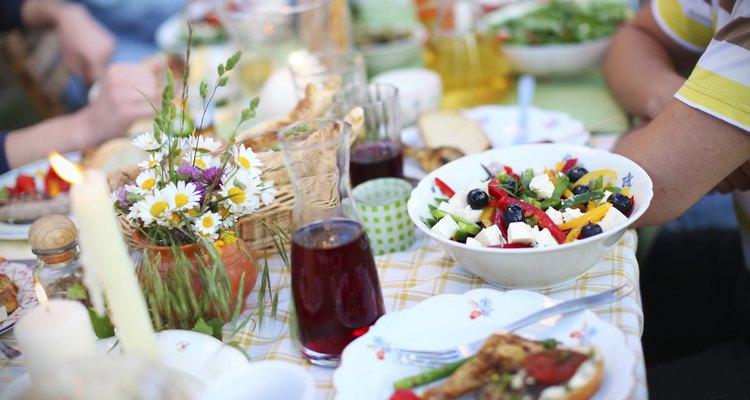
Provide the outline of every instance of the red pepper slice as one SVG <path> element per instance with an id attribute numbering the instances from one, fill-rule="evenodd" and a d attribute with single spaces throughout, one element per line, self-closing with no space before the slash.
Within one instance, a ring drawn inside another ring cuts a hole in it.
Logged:
<path id="1" fill-rule="evenodd" d="M 64 180 L 56 173 L 54 169 L 50 167 L 44 179 L 45 190 L 48 195 L 53 198 L 57 196 L 61 192 L 67 192 L 70 188 L 70 184 Z"/>
<path id="2" fill-rule="evenodd" d="M 510 166 L 504 165 L 503 168 L 506 174 L 507 175 L 512 177 L 517 180 L 520 180 L 520 176 L 514 172 Z"/>
<path id="3" fill-rule="evenodd" d="M 529 356 L 523 361 L 523 365 L 530 376 L 534 378 L 537 382 L 547 385 L 557 385 L 569 381 L 573 376 L 583 362 L 590 358 L 580 352 L 556 349 L 551 350 L 534 353 Z"/>
<path id="4" fill-rule="evenodd" d="M 451 189 L 448 185 L 438 178 L 436 176 L 435 180 L 435 184 L 444 194 L 450 198 L 451 197 L 455 194 L 455 191 Z"/>
<path id="5" fill-rule="evenodd" d="M 420 400 L 420 397 L 415 394 L 410 390 L 406 389 L 398 389 L 390 396 L 389 400 Z"/>
<path id="6" fill-rule="evenodd" d="M 16 182 L 15 191 L 18 193 L 36 193 L 36 185 L 33 177 L 25 175 L 18 175 Z"/>
<path id="7" fill-rule="evenodd" d="M 502 220 L 502 208 L 497 208 L 492 218 L 492 222 L 498 226 L 501 232 L 502 236 L 505 241 L 507 241 L 507 229 L 503 223 Z"/>
<path id="8" fill-rule="evenodd" d="M 561 172 L 565 173 L 566 172 L 570 169 L 574 167 L 578 162 L 577 158 L 569 158 L 571 159 L 566 160 L 563 166 L 560 171 Z"/>
<path id="9" fill-rule="evenodd" d="M 494 197 L 499 198 L 507 197 L 508 195 L 506 191 L 500 188 L 500 184 L 496 178 L 492 178 L 489 183 L 488 186 L 488 191 L 490 195 Z M 497 205 L 494 206 L 497 207 Z"/>
<path id="10" fill-rule="evenodd" d="M 508 243 L 504 245 L 503 248 L 528 248 L 532 247 L 531 244 L 523 243 Z"/>
<path id="11" fill-rule="evenodd" d="M 566 236 L 564 232 L 559 228 L 557 226 L 544 211 L 532 205 L 517 199 L 512 198 L 508 196 L 498 200 L 500 201 L 501 208 L 510 204 L 516 204 L 520 206 L 524 212 L 524 214 L 529 213 L 541 224 L 542 228 L 547 228 L 555 239 L 561 244 L 565 241 Z"/>

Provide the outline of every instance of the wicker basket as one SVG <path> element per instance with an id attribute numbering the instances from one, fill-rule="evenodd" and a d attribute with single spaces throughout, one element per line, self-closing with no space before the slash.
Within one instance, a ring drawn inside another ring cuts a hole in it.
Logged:
<path id="1" fill-rule="evenodd" d="M 277 187 L 277 192 L 275 200 L 268 206 L 263 206 L 253 213 L 247 216 L 241 217 L 237 223 L 239 238 L 245 241 L 259 255 L 276 253 L 277 249 L 265 224 L 275 228 L 277 226 L 288 231 L 291 224 L 291 218 L 294 205 L 294 190 L 292 185 L 287 184 Z M 286 247 L 288 248 L 289 243 L 285 243 Z"/>

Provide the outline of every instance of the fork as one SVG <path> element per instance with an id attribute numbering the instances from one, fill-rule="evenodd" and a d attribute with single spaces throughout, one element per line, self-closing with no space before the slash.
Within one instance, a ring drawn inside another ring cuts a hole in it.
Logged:
<path id="1" fill-rule="evenodd" d="M 504 333 L 511 332 L 537 321 L 557 315 L 561 315 L 600 305 L 611 303 L 624 297 L 631 293 L 634 288 L 632 284 L 628 283 L 601 293 L 563 302 L 551 307 L 546 308 L 506 325 L 494 333 Z M 479 351 L 484 344 L 486 337 L 475 341 L 462 344 L 454 348 L 435 351 L 425 351 L 397 348 L 390 348 L 391 353 L 398 357 L 399 361 L 405 364 L 428 367 L 432 367 L 458 361 L 474 355 Z"/>
<path id="2" fill-rule="evenodd" d="M 0 342 L 0 351 L 6 359 L 12 360 L 21 356 L 21 352 L 18 350 L 2 342 Z"/>

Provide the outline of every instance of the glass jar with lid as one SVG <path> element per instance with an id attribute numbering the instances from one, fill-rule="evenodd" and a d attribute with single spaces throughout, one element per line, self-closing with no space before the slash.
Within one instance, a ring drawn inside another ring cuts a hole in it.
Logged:
<path id="1" fill-rule="evenodd" d="M 77 240 L 77 230 L 74 224 L 67 216 L 59 214 L 50 214 L 37 219 L 31 226 L 29 232 L 29 242 L 32 248 L 32 252 L 37 256 L 37 262 L 34 271 L 34 279 L 41 284 L 49 298 L 59 298 L 79 300 L 87 303 L 87 296 L 83 281 L 83 269 L 80 261 Z"/>

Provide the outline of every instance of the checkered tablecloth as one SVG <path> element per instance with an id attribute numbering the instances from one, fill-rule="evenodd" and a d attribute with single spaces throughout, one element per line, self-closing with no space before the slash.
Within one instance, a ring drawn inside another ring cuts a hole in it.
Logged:
<path id="1" fill-rule="evenodd" d="M 428 238 L 420 238 L 408 251 L 376 257 L 387 313 L 411 307 L 428 298 L 439 294 L 450 293 L 458 294 L 481 287 L 492 287 L 467 271 L 450 259 L 436 243 Z M 271 359 L 284 361 L 304 366 L 312 373 L 316 383 L 316 399 L 334 399 L 335 393 L 331 380 L 334 369 L 312 366 L 303 359 L 291 340 L 289 329 L 290 277 L 279 258 L 275 257 L 269 260 L 271 286 L 279 293 L 279 308 L 275 319 L 265 318 L 261 326 L 248 325 L 235 338 L 253 360 Z M 628 282 L 638 287 L 638 266 L 635 255 L 637 237 L 634 231 L 628 231 L 614 249 L 586 275 L 575 282 L 565 286 L 540 292 L 555 299 L 564 300 L 593 294 Z M 643 318 L 639 290 L 635 290 L 632 294 L 618 303 L 593 309 L 600 318 L 612 323 L 622 329 L 626 336 L 628 346 L 637 356 L 636 385 L 631 395 L 634 399 L 647 399 L 644 364 L 640 337 L 643 331 Z M 0 385 L 6 385 L 24 372 L 22 360 L 11 362 L 3 360 L 0 364 Z M 13 337 L 6 334 L 0 338 L 13 342 Z M 250 296 L 251 303 L 256 296 Z"/>

